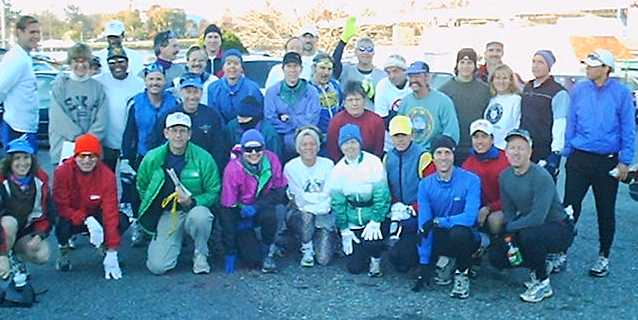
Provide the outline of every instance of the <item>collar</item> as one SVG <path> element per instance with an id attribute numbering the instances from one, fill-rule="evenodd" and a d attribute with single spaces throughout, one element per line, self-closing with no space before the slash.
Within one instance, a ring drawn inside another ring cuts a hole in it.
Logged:
<path id="1" fill-rule="evenodd" d="M 165 71 L 171 68 L 172 64 L 172 62 L 161 58 L 161 57 L 158 56 L 156 59 L 156 62 L 161 65 L 164 69 Z"/>
<path id="2" fill-rule="evenodd" d="M 484 161 L 498 159 L 500 154 L 499 149 L 494 146 L 492 146 L 487 152 L 479 154 L 472 148 L 470 152 L 473 156 L 474 156 L 480 161 Z"/>
<path id="3" fill-rule="evenodd" d="M 354 164 L 358 164 L 362 162 L 363 158 L 363 152 L 360 152 L 360 154 L 356 162 L 357 163 L 351 163 L 345 156 L 344 154 L 344 157 L 345 162 L 347 165 Z"/>

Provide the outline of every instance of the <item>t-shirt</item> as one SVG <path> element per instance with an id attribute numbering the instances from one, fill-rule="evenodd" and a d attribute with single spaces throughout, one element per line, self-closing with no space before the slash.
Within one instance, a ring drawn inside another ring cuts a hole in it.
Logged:
<path id="1" fill-rule="evenodd" d="M 330 194 L 326 184 L 329 176 L 334 166 L 333 162 L 326 158 L 318 157 L 315 164 L 311 167 L 306 166 L 302 161 L 300 156 L 289 161 L 284 168 L 284 174 L 288 182 L 288 193 L 294 196 L 293 201 L 300 210 L 318 215 L 326 214 L 330 212 Z"/>
<path id="2" fill-rule="evenodd" d="M 108 148 L 119 150 L 121 147 L 123 134 L 126 124 L 128 111 L 127 108 L 127 103 L 131 98 L 145 89 L 144 82 L 139 78 L 129 74 L 126 79 L 120 80 L 115 79 L 110 72 L 108 73 L 103 73 L 94 78 L 103 84 L 108 103 L 108 122 L 104 144 Z"/>
<path id="3" fill-rule="evenodd" d="M 414 92 L 406 96 L 402 100 L 399 107 L 398 114 L 407 116 L 411 119 L 413 127 L 413 141 L 423 147 L 426 151 L 430 150 L 431 139 L 437 135 L 444 134 L 449 136 L 457 142 L 459 139 L 459 125 L 453 102 L 448 96 L 435 89 L 430 89 L 430 92 L 424 97 L 417 97 Z"/>
<path id="4" fill-rule="evenodd" d="M 483 118 L 489 121 L 493 126 L 494 145 L 499 149 L 504 150 L 506 145 L 505 137 L 509 131 L 519 127 L 521 112 L 521 97 L 517 94 L 507 94 L 505 95 L 499 95 L 492 97 L 484 113 Z"/>
<path id="5" fill-rule="evenodd" d="M 390 113 L 390 111 L 397 111 L 401 101 L 404 97 L 413 92 L 407 81 L 403 88 L 399 88 L 392 84 L 389 78 L 385 77 L 377 83 L 375 92 L 374 111 L 377 114 L 382 117 L 387 117 Z"/>
<path id="6" fill-rule="evenodd" d="M 439 89 L 452 99 L 457 115 L 459 124 L 460 136 L 455 154 L 455 162 L 458 166 L 468 157 L 472 144 L 471 138 L 469 130 L 472 122 L 483 117 L 483 114 L 489 102 L 491 96 L 488 85 L 480 80 L 474 79 L 468 82 L 460 81 L 456 79 L 451 79 Z"/>

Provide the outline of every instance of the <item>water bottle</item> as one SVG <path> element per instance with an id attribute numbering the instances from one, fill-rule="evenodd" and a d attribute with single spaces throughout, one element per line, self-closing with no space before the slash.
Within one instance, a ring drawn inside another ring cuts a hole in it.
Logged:
<path id="1" fill-rule="evenodd" d="M 523 260 L 522 255 L 519 248 L 518 247 L 514 245 L 513 240 L 511 236 L 507 236 L 505 239 L 505 243 L 506 243 L 508 249 L 507 252 L 507 256 L 511 266 L 516 267 L 522 264 Z"/>

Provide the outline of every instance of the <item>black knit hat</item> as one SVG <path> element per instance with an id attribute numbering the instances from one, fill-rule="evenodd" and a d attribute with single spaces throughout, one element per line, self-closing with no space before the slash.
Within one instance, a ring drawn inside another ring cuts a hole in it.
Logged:
<path id="1" fill-rule="evenodd" d="M 452 138 L 446 135 L 439 135 L 435 137 L 434 137 L 432 141 L 430 150 L 433 154 L 438 148 L 446 148 L 452 150 L 450 151 L 455 151 L 456 143 Z"/>
<path id="2" fill-rule="evenodd" d="M 217 25 L 213 24 L 211 24 L 207 26 L 204 31 L 204 37 L 209 33 L 214 32 L 219 34 L 221 38 L 222 34 L 221 30 Z"/>

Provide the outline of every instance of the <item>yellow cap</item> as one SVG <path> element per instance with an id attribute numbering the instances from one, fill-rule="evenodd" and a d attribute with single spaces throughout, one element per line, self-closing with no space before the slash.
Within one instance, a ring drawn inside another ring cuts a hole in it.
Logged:
<path id="1" fill-rule="evenodd" d="M 390 121 L 389 126 L 389 131 L 391 136 L 398 134 L 403 134 L 410 135 L 412 132 L 412 124 L 410 118 L 406 116 L 401 115 L 397 115 Z"/>

